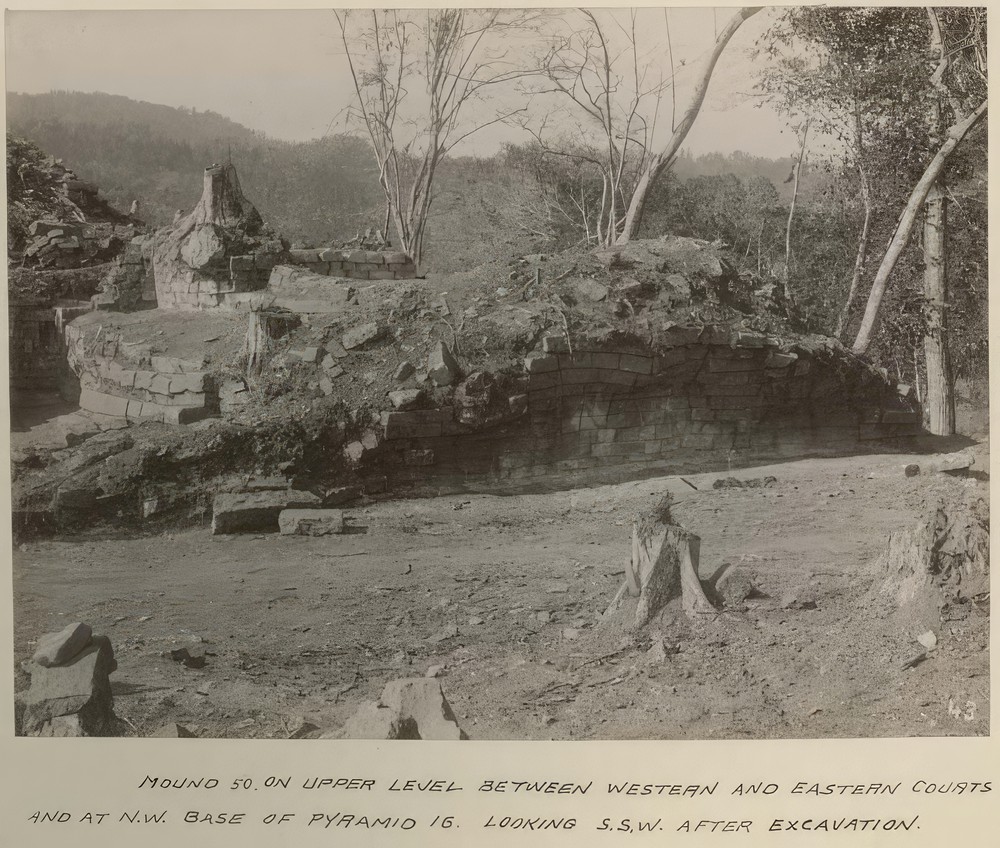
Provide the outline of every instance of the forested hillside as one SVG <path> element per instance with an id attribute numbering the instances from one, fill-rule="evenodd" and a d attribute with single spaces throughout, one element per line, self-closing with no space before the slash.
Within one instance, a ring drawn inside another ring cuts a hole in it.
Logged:
<path id="1" fill-rule="evenodd" d="M 384 202 L 377 183 L 377 173 L 366 142 L 351 135 L 336 135 L 305 143 L 289 143 L 266 137 L 213 112 L 178 109 L 100 93 L 57 92 L 41 95 L 8 94 L 8 130 L 34 142 L 51 154 L 72 163 L 81 177 L 96 182 L 110 201 L 125 209 L 139 199 L 140 216 L 155 226 L 169 223 L 177 209 L 189 209 L 202 190 L 196 175 L 208 164 L 232 157 L 250 194 L 267 219 L 292 239 L 317 243 L 347 239 L 369 226 L 381 227 Z M 435 265 L 463 263 L 469 251 L 535 242 L 550 250 L 573 236 L 522 216 L 541 211 L 533 206 L 543 203 L 535 170 L 520 147 L 511 152 L 486 159 L 459 156 L 444 163 L 432 211 L 427 258 Z M 674 169 L 675 182 L 699 178 L 693 189 L 731 195 L 735 185 L 747 180 L 775 187 L 775 198 L 789 196 L 784 181 L 791 165 L 788 159 L 770 159 L 737 154 L 680 155 Z M 671 217 L 680 225 L 707 238 L 736 237 L 726 226 L 704 228 L 680 207 Z M 651 230 L 667 223 L 661 218 L 649 221 Z"/>

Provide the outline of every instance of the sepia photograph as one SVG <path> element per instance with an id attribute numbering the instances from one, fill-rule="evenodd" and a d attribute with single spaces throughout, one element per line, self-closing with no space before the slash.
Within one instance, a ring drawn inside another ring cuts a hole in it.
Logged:
<path id="1" fill-rule="evenodd" d="M 862 6 L 6 11 L 7 223 L 14 712 L 15 736 L 290 740 L 808 740 L 990 736 L 987 8 Z"/>

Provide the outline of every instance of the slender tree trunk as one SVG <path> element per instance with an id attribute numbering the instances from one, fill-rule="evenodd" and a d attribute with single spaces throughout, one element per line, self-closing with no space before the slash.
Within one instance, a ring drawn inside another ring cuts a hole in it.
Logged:
<path id="1" fill-rule="evenodd" d="M 652 155 L 643 170 L 629 204 L 621 231 L 615 240 L 615 244 L 624 245 L 637 236 L 640 227 L 648 194 L 658 178 L 672 163 L 695 121 L 706 96 L 710 81 L 718 60 L 731 38 L 745 21 L 760 11 L 761 7 L 745 7 L 736 12 L 716 39 L 713 49 L 706 61 L 695 87 L 691 101 L 664 149 L 658 153 Z"/>
<path id="2" fill-rule="evenodd" d="M 860 236 L 851 280 L 846 300 L 839 315 L 834 335 L 838 338 L 842 335 L 846 328 L 865 266 L 867 262 L 867 252 L 872 216 L 872 206 L 867 174 L 863 167 L 859 164 L 859 172 L 861 187 L 861 193 L 864 210 L 864 218 Z"/>
<path id="3" fill-rule="evenodd" d="M 955 410 L 947 331 L 947 314 L 946 245 L 947 221 L 946 198 L 941 184 L 942 176 L 931 188 L 925 206 L 924 237 L 924 289 L 927 313 L 927 328 L 924 340 L 925 365 L 927 382 L 926 401 L 929 432 L 936 435 L 952 435 L 955 431 Z"/>
<path id="4" fill-rule="evenodd" d="M 928 165 L 912 192 L 898 223 L 893 237 L 876 274 L 858 335 L 852 348 L 855 353 L 864 354 L 872 343 L 881 305 L 889 279 L 900 256 L 908 243 L 920 212 L 931 188 L 941 174 L 949 157 L 970 131 L 987 113 L 988 101 L 984 100 L 968 117 L 952 126 L 946 133 L 946 139 Z"/>
<path id="5" fill-rule="evenodd" d="M 934 435 L 952 435 L 955 430 L 955 413 L 947 328 L 947 211 L 944 181 L 945 177 L 943 172 L 929 189 L 925 205 L 923 239 L 925 313 L 926 327 L 924 341 L 925 368 L 927 381 L 926 402 L 928 429 Z M 930 50 L 932 59 L 936 59 L 939 64 L 932 78 L 940 96 L 931 100 L 928 112 L 928 122 L 931 139 L 939 138 L 942 122 L 941 101 L 947 94 L 943 81 L 949 62 L 937 12 L 929 8 L 928 13 L 931 29 Z"/>
<path id="6" fill-rule="evenodd" d="M 806 142 L 810 123 L 808 120 L 803 127 L 798 158 L 795 164 L 793 190 L 786 226 L 785 243 L 785 263 L 783 275 L 783 292 L 785 301 L 788 305 L 794 303 L 789 284 L 792 257 L 791 242 L 791 234 L 801 176 L 801 172 L 806 146 Z"/>

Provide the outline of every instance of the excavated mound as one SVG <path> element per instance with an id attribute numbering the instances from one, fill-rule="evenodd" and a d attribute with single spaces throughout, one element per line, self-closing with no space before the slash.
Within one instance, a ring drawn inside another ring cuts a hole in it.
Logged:
<path id="1" fill-rule="evenodd" d="M 117 295 L 107 291 L 98 298 L 102 310 L 125 308 L 154 279 L 158 309 L 126 313 L 101 311 L 82 316 L 64 328 L 68 362 L 80 381 L 82 411 L 101 420 L 129 423 L 134 447 L 79 466 L 74 448 L 15 457 L 15 512 L 30 513 L 28 522 L 71 524 L 102 510 L 116 522 L 147 521 L 151 501 L 188 517 L 203 515 L 228 475 L 280 476 L 320 495 L 351 486 L 370 494 L 548 490 L 801 457 L 862 452 L 920 434 L 919 413 L 911 393 L 828 337 L 797 333 L 775 288 L 737 273 L 719 244 L 672 236 L 637 241 L 623 247 L 524 256 L 441 277 L 399 279 L 413 270 L 404 255 L 334 250 L 287 250 L 244 195 L 232 167 L 212 166 L 205 171 L 203 199 L 189 216 L 129 249 L 117 269 Z M 176 428 L 188 425 L 183 450 L 174 450 Z"/>

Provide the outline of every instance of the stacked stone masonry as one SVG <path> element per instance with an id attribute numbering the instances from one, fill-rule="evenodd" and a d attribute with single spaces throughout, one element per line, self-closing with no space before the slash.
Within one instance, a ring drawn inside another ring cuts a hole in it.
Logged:
<path id="1" fill-rule="evenodd" d="M 455 407 L 383 414 L 384 433 L 380 453 L 371 458 L 371 472 L 399 482 L 440 484 L 444 489 L 482 481 L 517 487 L 558 479 L 563 485 L 743 466 L 796 457 L 864 451 L 872 440 L 897 440 L 921 433 L 921 414 L 918 407 L 879 374 L 841 351 L 834 357 L 809 348 L 779 349 L 775 340 L 745 332 L 726 338 L 724 328 L 678 328 L 678 341 L 695 340 L 652 356 L 632 350 L 576 350 L 572 353 L 530 353 L 525 362 L 525 376 L 509 399 L 507 413 L 488 427 L 464 425 L 470 410 Z"/>
<path id="2" fill-rule="evenodd" d="M 303 268 L 321 276 L 366 280 L 391 280 L 412 279 L 417 272 L 412 261 L 406 253 L 338 250 L 334 249 L 281 251 L 280 245 L 267 245 L 262 251 L 252 254 L 228 257 L 228 274 L 193 273 L 179 287 L 176 279 L 170 287 L 157 286 L 157 305 L 166 308 L 208 308 L 239 304 L 239 296 L 260 291 L 281 282 L 280 277 L 292 267 Z"/>
<path id="3" fill-rule="evenodd" d="M 87 344 L 81 328 L 70 324 L 65 330 L 70 365 L 80 378 L 80 407 L 86 411 L 123 418 L 132 421 L 152 421 L 171 424 L 191 423 L 211 415 L 217 405 L 216 394 L 205 368 L 205 362 L 151 355 L 148 351 L 135 351 L 135 362 L 123 361 L 118 342 L 114 339 Z"/>
<path id="4" fill-rule="evenodd" d="M 404 252 L 389 252 L 328 248 L 330 249 L 315 249 L 293 250 L 289 251 L 289 262 L 294 265 L 304 266 L 314 273 L 321 275 L 366 280 L 388 280 L 411 279 L 416 276 L 416 269 L 412 258 Z"/>

